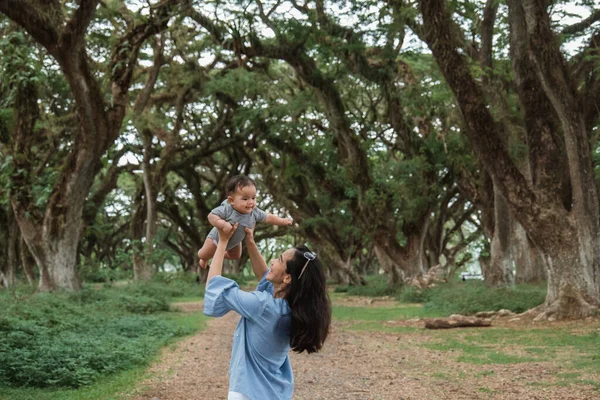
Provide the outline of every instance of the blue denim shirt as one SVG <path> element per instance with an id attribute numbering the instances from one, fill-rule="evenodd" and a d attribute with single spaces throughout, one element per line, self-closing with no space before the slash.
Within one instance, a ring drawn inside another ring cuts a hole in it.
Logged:
<path id="1" fill-rule="evenodd" d="M 236 282 L 220 276 L 211 279 L 206 289 L 204 301 L 204 314 L 208 316 L 221 317 L 231 310 L 235 311 L 242 316 L 235 331 L 229 373 L 230 378 L 229 391 L 239 392 L 254 400 L 285 400 L 292 399 L 294 382 L 289 356 L 291 311 L 285 299 L 273 297 L 274 289 L 272 284 L 265 279 L 265 273 L 254 292 L 246 292 L 240 289 Z"/>

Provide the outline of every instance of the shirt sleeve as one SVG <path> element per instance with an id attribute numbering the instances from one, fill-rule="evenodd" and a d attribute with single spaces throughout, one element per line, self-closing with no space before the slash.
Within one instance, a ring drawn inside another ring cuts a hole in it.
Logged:
<path id="1" fill-rule="evenodd" d="M 212 214 L 216 215 L 222 219 L 226 220 L 230 215 L 231 213 L 231 207 L 228 203 L 224 202 L 219 206 L 210 211 Z"/>
<path id="2" fill-rule="evenodd" d="M 270 269 L 268 269 L 263 276 L 257 286 L 256 291 L 263 292 L 267 292 L 271 294 L 272 296 L 274 293 L 274 288 L 272 283 L 267 280 L 266 281 L 266 276 L 268 273 Z"/>
<path id="3" fill-rule="evenodd" d="M 264 292 L 246 292 L 240 289 L 237 283 L 230 279 L 221 276 L 217 276 L 212 278 L 209 282 L 205 292 L 204 303 L 204 315 L 215 317 L 220 317 L 232 310 L 238 313 L 247 319 L 254 320 L 258 319 L 262 314 L 267 305 L 267 296 L 271 296 Z"/>
<path id="4" fill-rule="evenodd" d="M 265 221 L 266 217 L 267 217 L 267 213 L 261 209 L 260 209 L 256 207 L 253 210 L 253 216 L 255 217 L 256 221 L 257 222 L 261 222 Z"/>

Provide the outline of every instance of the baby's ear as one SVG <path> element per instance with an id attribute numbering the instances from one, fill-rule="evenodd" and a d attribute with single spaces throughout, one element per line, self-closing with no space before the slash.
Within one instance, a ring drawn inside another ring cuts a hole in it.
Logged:
<path id="1" fill-rule="evenodd" d="M 230 204 L 232 204 L 234 200 L 232 196 L 228 196 L 227 199 Z"/>

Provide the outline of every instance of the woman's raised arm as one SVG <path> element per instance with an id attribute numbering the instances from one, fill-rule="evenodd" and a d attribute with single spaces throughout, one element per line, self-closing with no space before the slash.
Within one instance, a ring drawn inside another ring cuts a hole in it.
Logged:
<path id="1" fill-rule="evenodd" d="M 251 263 L 253 271 L 257 279 L 260 281 L 266 272 L 268 268 L 266 263 L 259 251 L 254 240 L 253 234 L 253 230 L 247 227 L 245 228 L 246 236 L 245 240 L 248 253 Z"/>
<path id="2" fill-rule="evenodd" d="M 233 234 L 237 229 L 238 222 L 234 224 L 232 231 L 226 233 L 221 229 L 217 228 L 219 237 L 219 241 L 216 250 L 209 268 L 209 272 L 207 276 L 206 285 L 207 287 L 209 282 L 213 277 L 218 276 L 222 274 L 222 269 L 227 245 L 229 240 Z"/>

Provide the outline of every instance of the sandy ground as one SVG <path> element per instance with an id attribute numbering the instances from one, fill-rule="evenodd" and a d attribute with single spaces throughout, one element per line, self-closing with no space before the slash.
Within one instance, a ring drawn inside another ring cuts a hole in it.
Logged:
<path id="1" fill-rule="evenodd" d="M 500 365 L 477 365 L 457 362 L 455 353 L 423 349 L 420 345 L 427 336 L 415 334 L 391 334 L 346 330 L 343 322 L 334 322 L 330 336 L 321 353 L 311 355 L 291 353 L 291 359 L 296 381 L 294 400 L 338 400 L 479 399 L 570 399 L 577 400 L 600 399 L 600 391 L 589 385 L 553 386 L 554 372 L 560 372 L 560 366 L 552 363 L 527 363 Z M 140 383 L 132 394 L 124 395 L 123 399 L 144 400 L 199 400 L 226 399 L 228 386 L 228 366 L 232 343 L 232 336 L 239 317 L 233 312 L 222 318 L 210 319 L 207 329 L 164 350 L 158 362 L 150 368 L 148 379 Z M 185 310 L 201 310 L 201 302 L 182 305 Z M 382 306 L 379 301 L 372 306 Z"/>

